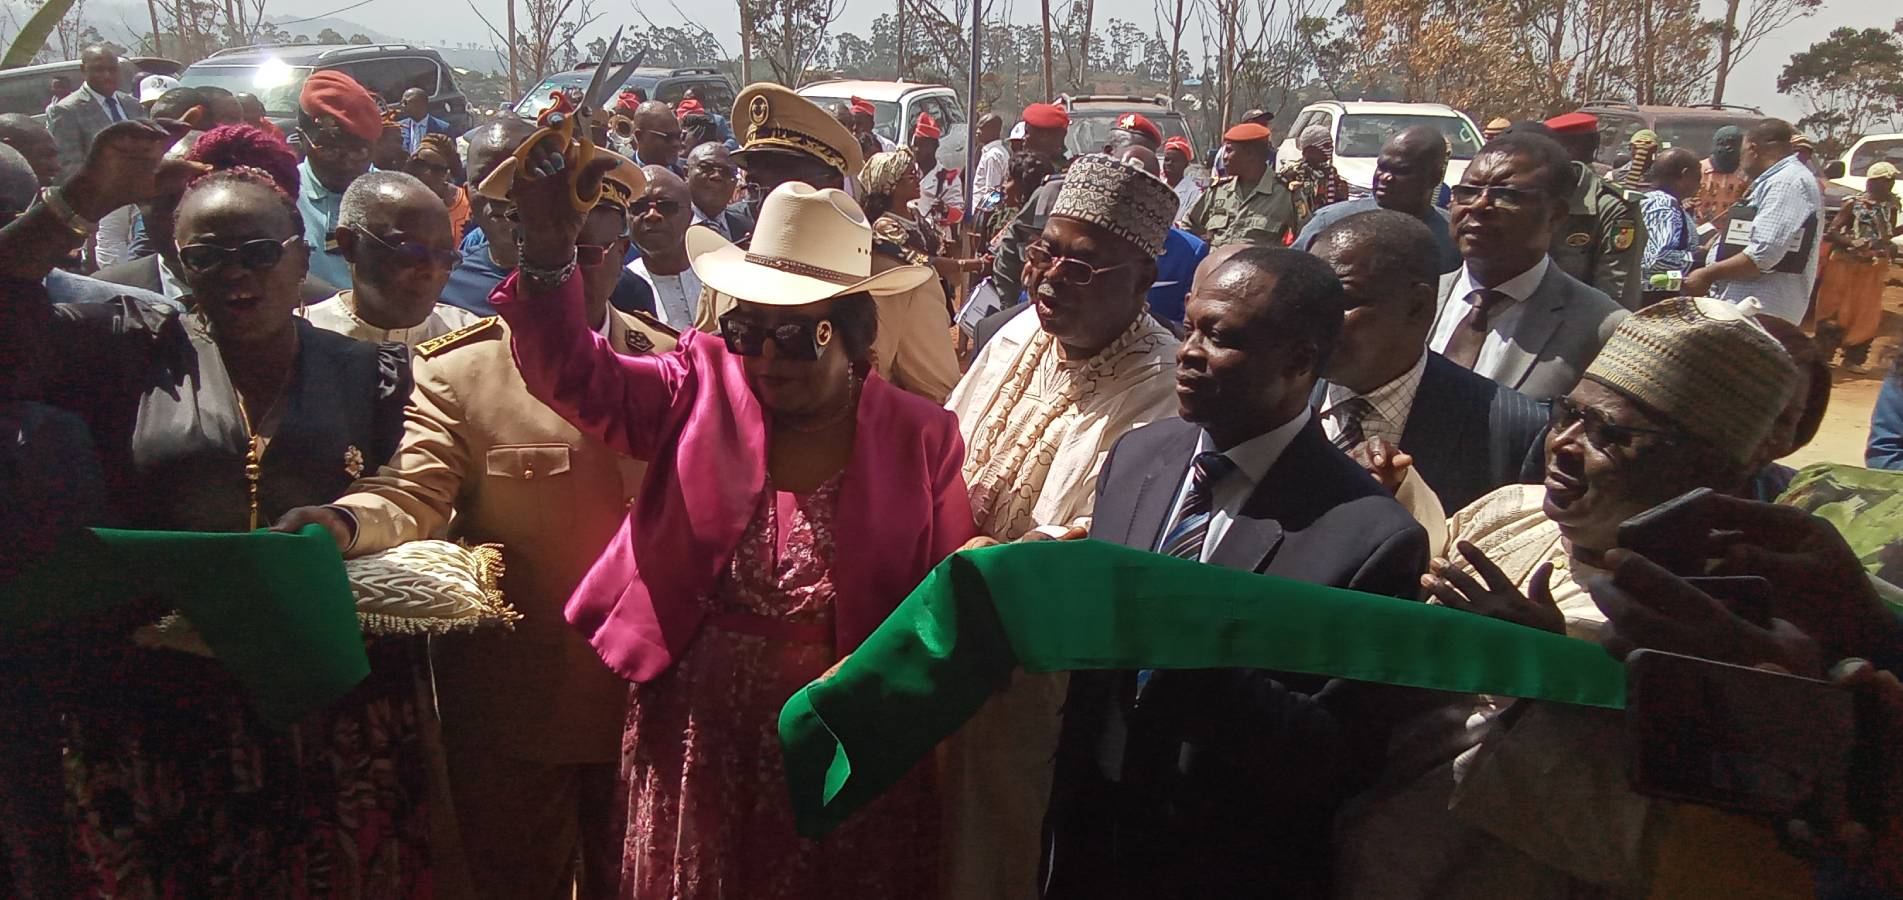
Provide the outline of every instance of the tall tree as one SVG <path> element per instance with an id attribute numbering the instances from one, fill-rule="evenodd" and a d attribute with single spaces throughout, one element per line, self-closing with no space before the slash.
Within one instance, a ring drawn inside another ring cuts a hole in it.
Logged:
<path id="1" fill-rule="evenodd" d="M 776 81 L 796 88 L 804 82 L 807 72 L 825 44 L 828 30 L 844 10 L 844 0 L 756 0 L 754 26 L 757 52 L 761 52 Z"/>
<path id="2" fill-rule="evenodd" d="M 1856 29 L 1838 27 L 1827 38 L 1792 56 L 1777 80 L 1778 91 L 1796 97 L 1808 111 L 1797 125 L 1818 135 L 1824 152 L 1839 152 L 1860 136 L 1872 130 L 1893 130 L 1903 126 L 1903 39 L 1898 32 L 1874 28 Z"/>
<path id="3" fill-rule="evenodd" d="M 1738 22 L 1741 0 L 1727 0 L 1727 13 L 1719 40 L 1719 60 L 1714 73 L 1713 102 L 1722 104 L 1729 73 L 1769 35 L 1799 19 L 1812 15 L 1823 6 L 1823 0 L 1752 0 L 1741 26 Z"/>

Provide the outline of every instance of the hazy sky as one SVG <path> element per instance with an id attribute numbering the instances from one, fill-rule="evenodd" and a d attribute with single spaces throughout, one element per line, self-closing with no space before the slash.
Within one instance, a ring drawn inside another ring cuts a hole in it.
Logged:
<path id="1" fill-rule="evenodd" d="M 1729 101 L 1757 105 L 1772 114 L 1796 117 L 1797 105 L 1775 91 L 1775 78 L 1790 56 L 1839 26 L 1889 28 L 1901 12 L 1893 0 L 1827 0 L 1821 13 L 1800 21 L 1768 39 L 1736 69 L 1727 91 Z M 471 4 L 500 25 L 504 8 L 503 0 L 371 0 L 363 5 L 337 14 L 381 32 L 423 42 L 488 41 L 489 33 L 470 11 Z M 641 10 L 659 24 L 677 24 L 684 18 L 675 8 L 688 10 L 727 44 L 730 54 L 738 49 L 736 5 L 728 0 L 595 0 L 595 10 L 606 13 L 591 31 L 606 35 L 618 24 L 642 24 Z M 1096 0 L 1096 14 L 1100 21 L 1114 17 L 1134 21 L 1147 30 L 1154 19 L 1152 0 Z M 873 18 L 891 10 L 894 4 L 869 0 L 849 0 L 838 27 L 864 34 Z M 321 14 L 346 5 L 351 0 L 274 0 L 268 8 L 273 16 Z M 1038 8 L 1036 0 L 992 0 L 1011 4 L 1013 22 L 1036 23 Z M 1723 0 L 1703 0 L 1710 17 L 1722 16 Z M 1053 0 L 1053 7 L 1061 6 L 1064 0 Z"/>

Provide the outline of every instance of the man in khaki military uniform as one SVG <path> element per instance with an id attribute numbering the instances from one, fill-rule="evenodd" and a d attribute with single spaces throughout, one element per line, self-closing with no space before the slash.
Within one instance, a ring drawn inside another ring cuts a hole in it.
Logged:
<path id="1" fill-rule="evenodd" d="M 1213 182 L 1192 206 L 1184 222 L 1185 228 L 1214 248 L 1235 243 L 1284 248 L 1293 238 L 1308 213 L 1270 168 L 1271 150 L 1269 129 L 1259 124 L 1245 123 L 1230 128 L 1223 136 L 1227 175 Z"/>
<path id="2" fill-rule="evenodd" d="M 858 142 L 840 122 L 809 100 L 780 85 L 759 82 L 744 89 L 735 100 L 732 122 L 742 147 L 731 156 L 746 171 L 747 194 L 756 206 L 776 187 L 788 181 L 800 181 L 814 187 L 845 189 L 846 179 L 859 171 L 864 159 Z M 880 324 L 872 348 L 873 364 L 882 379 L 942 405 L 961 376 L 952 337 L 950 311 L 938 279 L 931 279 L 909 292 L 876 298 Z M 719 317 L 733 307 L 733 298 L 704 289 L 694 327 L 717 335 Z M 911 263 L 897 246 L 875 241 L 872 264 L 874 274 Z"/>
<path id="3" fill-rule="evenodd" d="M 1556 234 L 1549 254 L 1565 273 L 1606 293 L 1625 308 L 1635 310 L 1641 306 L 1642 258 L 1646 241 L 1640 204 L 1605 179 L 1590 165 L 1598 148 L 1597 118 L 1587 113 L 1570 113 L 1546 121 L 1545 126 L 1573 157 L 1578 183 L 1569 201 L 1569 214 Z M 1507 131 L 1521 130 L 1526 122 Z"/>
<path id="4" fill-rule="evenodd" d="M 434 640 L 433 660 L 451 794 L 469 886 L 478 897 L 530 900 L 617 897 L 626 807 L 615 798 L 628 689 L 562 615 L 568 596 L 627 516 L 645 467 L 581 433 L 529 393 L 511 355 L 508 326 L 491 317 L 416 346 L 415 383 L 402 444 L 387 466 L 357 482 L 334 506 L 293 510 L 284 521 L 321 522 L 337 536 L 348 557 L 368 555 L 410 541 L 440 536 L 503 545 L 503 597 L 523 615 L 512 631 L 489 630 Z M 609 306 L 628 244 L 627 203 L 646 189 L 641 169 L 625 160 L 605 178 L 603 195 L 578 239 L 578 264 L 584 279 L 588 312 L 615 351 L 627 354 L 664 352 L 675 347 L 674 333 L 654 319 L 620 313 Z M 579 893 L 570 870 L 577 848 L 583 861 Z M 458 883 L 463 872 L 439 873 L 439 880 Z"/>

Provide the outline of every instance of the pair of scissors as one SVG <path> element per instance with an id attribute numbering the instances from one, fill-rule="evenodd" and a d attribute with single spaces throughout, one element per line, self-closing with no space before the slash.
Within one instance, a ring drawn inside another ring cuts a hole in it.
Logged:
<path id="1" fill-rule="evenodd" d="M 556 135 L 564 148 L 562 154 L 565 167 L 577 172 L 584 168 L 596 157 L 596 147 L 592 139 L 593 119 L 606 108 L 606 103 L 640 65 L 645 53 L 640 53 L 610 74 L 613 57 L 620 44 L 623 29 L 618 29 L 607 44 L 593 76 L 577 101 L 558 89 L 552 96 L 554 103 L 537 117 L 538 129 L 478 189 L 485 196 L 505 197 L 507 192 L 502 186 L 512 182 L 515 174 L 528 164 L 527 159 L 531 151 L 551 135 Z M 571 186 L 571 204 L 578 213 L 591 210 L 599 199 L 602 189 L 598 184 L 589 197 L 581 196 L 581 186 Z"/>

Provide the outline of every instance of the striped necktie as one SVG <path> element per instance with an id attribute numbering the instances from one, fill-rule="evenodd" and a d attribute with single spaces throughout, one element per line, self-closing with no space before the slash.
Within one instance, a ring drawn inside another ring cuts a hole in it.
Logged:
<path id="1" fill-rule="evenodd" d="M 1226 475 L 1235 469 L 1235 464 L 1220 452 L 1204 452 L 1197 454 L 1192 463 L 1193 475 L 1189 490 L 1185 493 L 1177 512 L 1176 523 L 1160 546 L 1159 552 L 1172 557 L 1200 560 L 1213 511 L 1213 487 Z"/>
<path id="2" fill-rule="evenodd" d="M 1366 441 L 1365 419 L 1373 410 L 1371 402 L 1364 397 L 1354 396 L 1343 401 L 1332 410 L 1338 418 L 1338 431 L 1332 443 L 1344 452 L 1350 452 Z"/>

